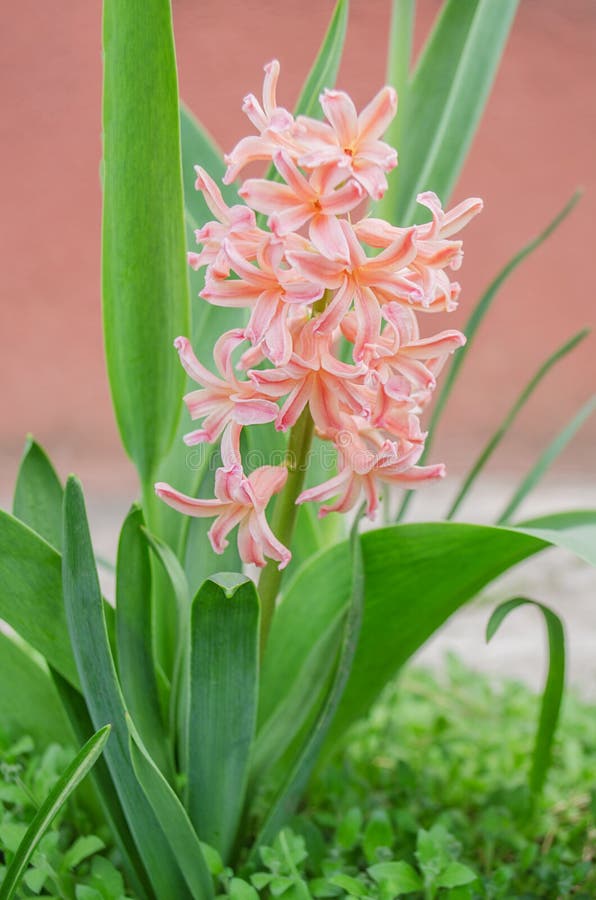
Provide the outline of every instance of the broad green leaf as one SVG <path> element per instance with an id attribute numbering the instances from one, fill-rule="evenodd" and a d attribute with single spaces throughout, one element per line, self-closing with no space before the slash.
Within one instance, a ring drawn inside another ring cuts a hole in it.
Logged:
<path id="1" fill-rule="evenodd" d="M 78 686 L 78 675 L 69 641 L 62 599 L 61 562 L 59 553 L 26 525 L 4 511 L 0 511 L 0 616 L 32 647 L 43 655 L 52 666 L 74 685 Z"/>
<path id="2" fill-rule="evenodd" d="M 107 364 L 115 411 L 124 446 L 138 468 L 142 480 L 147 486 L 158 463 L 170 446 L 180 414 L 185 376 L 171 347 L 175 336 L 188 332 L 189 320 L 182 186 L 177 77 L 169 0 L 105 0 L 103 24 L 104 69 L 103 119 L 104 135 L 104 192 L 102 273 L 103 289 L 103 315 Z"/>
<path id="3" fill-rule="evenodd" d="M 455 888 L 459 886 L 470 884 L 478 879 L 476 873 L 468 867 L 456 861 L 451 861 L 444 870 L 438 877 L 435 883 L 437 887 L 448 888 Z"/>
<path id="4" fill-rule="evenodd" d="M 358 534 L 358 516 L 353 527 L 350 543 L 351 559 L 351 584 L 349 602 L 345 611 L 338 662 L 327 696 L 298 754 L 272 803 L 255 844 L 255 848 L 271 843 L 292 813 L 306 785 L 336 714 L 350 676 L 361 629 L 365 586 L 360 538 Z"/>
<path id="5" fill-rule="evenodd" d="M 516 524 L 515 529 L 526 533 L 568 550 L 592 565 L 596 567 L 596 535 L 594 529 L 594 525 L 596 518 L 596 510 L 580 510 L 553 514 L 525 520 Z"/>
<path id="6" fill-rule="evenodd" d="M 526 497 L 535 487 L 546 472 L 596 408 L 596 395 L 593 395 L 581 408 L 572 419 L 547 447 L 524 478 L 496 522 L 499 525 L 509 523 L 513 516 Z"/>
<path id="7" fill-rule="evenodd" d="M 143 530 L 144 521 L 141 509 L 133 505 L 122 527 L 118 547 L 116 585 L 116 628 L 118 672 L 124 700 L 157 765 L 171 782 L 174 778 L 174 767 L 166 732 L 160 710 L 158 689 L 154 666 L 152 625 L 151 590 L 152 583 L 149 550 Z"/>
<path id="8" fill-rule="evenodd" d="M 379 863 L 371 866 L 367 870 L 375 882 L 386 887 L 392 896 L 397 896 L 423 890 L 423 882 L 418 872 L 410 865 L 404 861 L 392 862 Z"/>
<path id="9" fill-rule="evenodd" d="M 551 759 L 553 742 L 559 717 L 564 688 L 565 668 L 565 637 L 562 621 L 549 607 L 528 598 L 518 597 L 501 604 L 494 610 L 487 625 L 486 634 L 488 644 L 504 620 L 513 610 L 525 605 L 535 606 L 543 615 L 547 631 L 549 660 L 547 677 L 542 697 L 538 727 L 536 735 L 529 782 L 531 791 L 536 795 L 542 791 Z"/>
<path id="10" fill-rule="evenodd" d="M 348 0 L 338 0 L 335 7 L 329 26 L 316 58 L 304 84 L 294 110 L 295 116 L 304 115 L 319 119 L 323 117 L 319 103 L 319 96 L 326 87 L 330 89 L 334 87 L 341 60 L 345 39 L 348 20 L 349 5 Z"/>
<path id="11" fill-rule="evenodd" d="M 549 371 L 558 362 L 574 349 L 589 334 L 589 330 L 583 329 L 566 342 L 547 358 L 521 392 L 513 405 L 472 466 L 446 515 L 446 520 L 451 520 L 458 510 L 477 478 L 492 455 L 508 432 L 516 418 Z"/>
<path id="12" fill-rule="evenodd" d="M 387 83 L 395 88 L 398 96 L 398 112 L 385 134 L 384 139 L 391 146 L 400 149 L 402 142 L 402 135 L 404 126 L 407 120 L 407 112 L 409 97 L 410 66 L 412 47 L 415 12 L 415 0 L 393 0 L 388 47 L 387 70 Z M 385 200 L 379 204 L 379 211 L 382 216 L 385 210 Z M 394 199 L 389 190 L 386 195 L 388 205 Z M 391 206 L 387 205 L 387 211 L 390 215 Z"/>
<path id="13" fill-rule="evenodd" d="M 352 674 L 332 728 L 332 738 L 337 738 L 351 722 L 365 714 L 389 679 L 459 607 L 472 598 L 487 584 L 522 560 L 553 544 L 584 554 L 589 548 L 591 538 L 592 557 L 596 557 L 596 512 L 585 512 L 577 519 L 571 513 L 523 523 L 523 530 L 453 523 L 403 524 L 362 534 L 366 591 L 364 619 Z M 322 552 L 305 565 L 286 588 L 272 625 L 266 656 L 272 656 L 263 667 L 260 691 L 261 701 L 271 715 L 307 667 L 316 665 L 309 655 L 317 653 L 321 636 L 337 627 L 337 621 L 345 612 L 350 594 L 350 559 L 348 545 L 343 543 Z M 327 662 L 319 657 L 322 668 Z"/>
<path id="14" fill-rule="evenodd" d="M 10 865 L 0 888 L 0 900 L 10 900 L 14 895 L 36 848 L 56 815 L 80 782 L 90 770 L 102 752 L 110 734 L 111 726 L 107 725 L 102 728 L 84 745 L 53 787 L 35 815 Z"/>
<path id="15" fill-rule="evenodd" d="M 63 569 L 63 589 L 68 629 L 77 665 L 83 694 L 94 726 L 111 722 L 114 736 L 106 750 L 105 758 L 130 829 L 156 894 L 184 898 L 188 895 L 181 873 L 165 841 L 163 832 L 147 801 L 133 772 L 128 749 L 128 731 L 125 720 L 125 707 L 108 640 L 101 597 L 81 487 L 76 478 L 70 477 L 66 486 L 64 506 Z"/>
<path id="16" fill-rule="evenodd" d="M 62 514 L 63 487 L 47 455 L 39 444 L 29 435 L 18 473 L 13 502 L 13 515 L 27 525 L 58 550 L 61 548 Z"/>
<path id="17" fill-rule="evenodd" d="M 478 330 L 500 289 L 517 267 L 553 233 L 574 208 L 581 196 L 581 192 L 576 192 L 570 199 L 565 206 L 541 233 L 529 242 L 507 263 L 490 284 L 475 306 L 465 326 L 466 344 L 454 355 L 433 406 L 428 426 L 428 435 L 420 462 L 422 463 L 429 455 L 440 419 L 455 385 L 463 364 L 473 345 Z M 396 521 L 402 521 L 415 492 L 411 490 L 406 491 Z"/>
<path id="18" fill-rule="evenodd" d="M 502 0 L 498 4 L 491 0 L 448 0 L 424 49 L 411 80 L 408 93 L 407 119 L 402 128 L 399 174 L 393 189 L 395 195 L 389 201 L 395 224 L 408 225 L 415 217 L 417 193 L 426 190 L 435 191 L 446 204 L 460 171 L 475 133 L 490 92 L 519 0 Z"/>
<path id="19" fill-rule="evenodd" d="M 222 179 L 226 169 L 223 157 L 223 151 L 217 145 L 214 139 L 186 105 L 182 103 L 180 107 L 180 130 L 182 161 L 182 170 L 185 208 L 192 222 L 192 228 L 199 228 L 214 217 L 205 201 L 202 192 L 195 189 L 196 174 L 194 166 L 200 165 L 216 183 L 220 189 L 225 201 L 230 205 L 239 202 L 236 189 L 233 185 L 223 185 Z"/>
<path id="20" fill-rule="evenodd" d="M 178 863 L 193 897 L 197 900 L 207 900 L 213 896 L 213 882 L 203 854 L 202 847 L 185 810 L 177 796 L 159 770 L 144 745 L 131 719 L 127 716 L 127 723 L 130 734 L 130 753 L 135 773 L 156 816 L 163 828 L 171 849 Z"/>
<path id="21" fill-rule="evenodd" d="M 0 683 L 9 688 L 0 691 L 0 720 L 3 730 L 12 734 L 29 734 L 34 740 L 37 747 L 41 749 L 53 742 L 64 744 L 71 744 L 71 731 L 63 713 L 57 693 L 47 672 L 24 644 L 0 631 Z"/>
<path id="22" fill-rule="evenodd" d="M 258 683 L 259 600 L 253 582 L 243 576 L 229 573 L 214 576 L 203 584 L 192 603 L 190 639 L 190 693 L 188 739 L 188 808 L 191 820 L 201 840 L 217 848 L 225 862 L 229 859 L 242 813 L 247 785 L 249 758 L 255 729 Z"/>
<path id="23" fill-rule="evenodd" d="M 140 900 L 144 900 L 151 895 L 151 890 L 145 870 L 129 828 L 104 757 L 98 759 L 90 777 L 91 784 L 94 790 L 93 797 L 95 808 L 100 807 L 94 818 L 103 815 L 111 836 L 120 853 L 123 869 L 131 886 Z M 93 724 L 83 698 L 56 670 L 50 668 L 50 673 L 68 719 L 78 742 L 84 742 L 93 731 Z"/>

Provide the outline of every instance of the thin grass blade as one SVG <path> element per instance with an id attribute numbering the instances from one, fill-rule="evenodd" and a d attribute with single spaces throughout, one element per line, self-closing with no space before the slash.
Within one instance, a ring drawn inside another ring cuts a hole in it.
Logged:
<path id="1" fill-rule="evenodd" d="M 478 330 L 502 286 L 524 260 L 543 244 L 574 209 L 581 196 L 581 191 L 576 191 L 564 207 L 542 232 L 529 242 L 508 262 L 491 283 L 476 305 L 464 329 L 466 344 L 456 353 L 452 359 L 433 407 L 428 426 L 428 436 L 425 443 L 425 449 L 420 464 L 427 458 L 434 441 L 436 430 L 465 360 L 473 345 Z M 402 521 L 415 492 L 406 491 L 396 521 Z"/>
<path id="2" fill-rule="evenodd" d="M 0 900 L 10 900 L 14 896 L 22 877 L 35 850 L 54 818 L 74 790 L 91 769 L 102 752 L 110 734 L 111 726 L 108 724 L 95 733 L 82 748 L 58 780 L 42 804 L 31 823 L 7 871 L 0 889 Z"/>
<path id="3" fill-rule="evenodd" d="M 489 642 L 509 613 L 523 605 L 535 606 L 543 615 L 547 630 L 549 660 L 547 677 L 542 697 L 538 726 L 534 746 L 529 782 L 532 793 L 536 795 L 542 791 L 551 762 L 553 742 L 558 722 L 564 689 L 565 667 L 565 635 L 561 619 L 548 607 L 536 601 L 521 596 L 505 602 L 495 609 L 488 623 L 486 631 L 486 641 Z"/>
<path id="4" fill-rule="evenodd" d="M 553 366 L 573 350 L 589 333 L 589 329 L 583 329 L 554 352 L 540 367 L 521 393 L 507 414 L 499 427 L 487 444 L 473 465 L 457 495 L 446 515 L 446 520 L 451 520 L 459 509 L 474 483 L 488 461 L 507 433 L 517 416 L 536 389 Z"/>
<path id="5" fill-rule="evenodd" d="M 497 525 L 508 524 L 526 497 L 537 485 L 545 473 L 572 439 L 596 408 L 596 394 L 577 412 L 573 418 L 548 446 L 522 481 L 497 521 Z"/>

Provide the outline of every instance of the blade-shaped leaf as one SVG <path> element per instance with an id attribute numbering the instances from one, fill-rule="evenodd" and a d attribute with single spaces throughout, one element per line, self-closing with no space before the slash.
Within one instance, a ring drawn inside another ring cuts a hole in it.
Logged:
<path id="1" fill-rule="evenodd" d="M 18 474 L 13 502 L 13 514 L 58 550 L 61 550 L 62 526 L 62 510 L 63 488 L 53 466 L 44 450 L 32 437 L 28 437 Z"/>
<path id="2" fill-rule="evenodd" d="M 123 699 L 117 679 L 106 630 L 103 608 L 81 487 L 76 478 L 70 477 L 66 486 L 64 506 L 63 567 L 63 586 L 67 623 L 82 689 L 94 727 L 109 721 L 113 728 L 113 736 L 105 756 L 120 802 L 142 859 L 157 895 L 188 897 L 188 892 L 179 869 L 165 842 L 163 831 L 150 808 L 133 772 L 128 750 L 128 736 Z"/>
<path id="3" fill-rule="evenodd" d="M 352 674 L 331 731 L 330 744 L 354 720 L 365 713 L 390 678 L 458 608 L 475 596 L 486 584 L 522 560 L 553 544 L 584 554 L 591 546 L 592 558 L 596 557 L 596 512 L 586 512 L 577 518 L 569 514 L 523 523 L 524 530 L 452 523 L 398 525 L 362 534 L 366 591 L 364 619 Z M 343 543 L 322 552 L 303 567 L 286 588 L 272 626 L 267 652 L 271 657 L 263 668 L 260 691 L 262 705 L 272 714 L 302 674 L 311 654 L 317 652 L 320 636 L 325 634 L 345 611 L 350 594 L 348 545 Z"/>
<path id="4" fill-rule="evenodd" d="M 128 716 L 127 723 L 130 734 L 130 753 L 135 773 L 156 816 L 163 827 L 166 837 L 195 900 L 207 900 L 213 896 L 213 882 L 202 851 L 201 844 L 180 801 L 151 758 L 131 720 Z"/>
<path id="5" fill-rule="evenodd" d="M 570 199 L 565 206 L 541 233 L 529 242 L 507 263 L 490 284 L 476 305 L 464 328 L 466 343 L 453 357 L 433 407 L 428 426 L 428 435 L 420 462 L 421 463 L 429 456 L 438 425 L 463 365 L 474 343 L 476 334 L 500 289 L 517 267 L 554 232 L 575 207 L 581 196 L 581 192 L 577 191 Z M 415 491 L 406 491 L 396 521 L 402 520 L 413 498 Z"/>
<path id="6" fill-rule="evenodd" d="M 171 444 L 181 410 L 184 374 L 172 349 L 173 338 L 188 331 L 189 316 L 180 156 L 178 94 L 170 4 L 167 0 L 106 0 L 104 7 L 104 87 L 103 108 L 104 142 L 103 283 L 103 314 L 107 364 L 116 416 L 124 445 L 146 484 Z"/>
<path id="7" fill-rule="evenodd" d="M 515 609 L 525 605 L 531 605 L 539 609 L 544 618 L 547 631 L 549 659 L 547 677 L 542 697 L 538 727 L 535 740 L 530 777 L 530 789 L 535 794 L 541 793 L 551 759 L 553 742 L 559 717 L 564 688 L 565 666 L 565 638 L 563 625 L 560 619 L 549 607 L 528 598 L 518 597 L 500 604 L 493 612 L 487 625 L 486 634 L 487 643 L 491 640 L 505 618 Z"/>
<path id="8" fill-rule="evenodd" d="M 15 639 L 0 631 L 0 684 L 5 687 L 0 692 L 0 720 L 3 730 L 31 735 L 40 750 L 53 742 L 67 744 L 71 743 L 71 731 L 63 713 L 57 693 L 47 672 L 36 660 L 26 646 L 22 645 Z"/>
<path id="9" fill-rule="evenodd" d="M 57 813 L 77 786 L 90 770 L 102 752 L 110 734 L 110 724 L 102 728 L 84 745 L 53 787 L 37 812 L 15 854 L 0 888 L 0 900 L 9 900 L 14 896 L 22 877 L 35 850 Z"/>
<path id="10" fill-rule="evenodd" d="M 294 763 L 272 804 L 255 843 L 255 847 L 269 846 L 294 810 L 307 783 L 332 723 L 350 675 L 360 632 L 363 614 L 364 580 L 362 554 L 358 532 L 358 516 L 350 543 L 352 580 L 350 597 L 346 613 L 338 662 L 328 694 Z"/>
<path id="11" fill-rule="evenodd" d="M 569 353 L 589 334 L 589 330 L 583 329 L 548 357 L 522 391 L 498 428 L 486 445 L 472 466 L 451 506 L 448 511 L 446 517 L 449 521 L 455 515 L 482 470 L 509 430 L 514 421 L 543 379 L 548 373 L 552 367 Z"/>
<path id="12" fill-rule="evenodd" d="M 191 820 L 201 840 L 215 847 L 226 861 L 231 852 L 242 813 L 247 784 L 249 757 L 255 729 L 258 683 L 259 600 L 253 582 L 239 574 L 220 574 L 206 581 L 193 600 L 191 615 L 190 697 L 188 739 L 188 807 Z"/>
<path id="13" fill-rule="evenodd" d="M 334 87 L 342 55 L 348 21 L 349 5 L 348 0 L 338 0 L 335 7 L 329 26 L 312 67 L 304 84 L 294 110 L 295 116 L 304 115 L 316 118 L 322 118 L 322 112 L 318 101 L 320 93 L 325 89 Z"/>
<path id="14" fill-rule="evenodd" d="M 596 408 L 596 394 L 587 403 L 583 405 L 573 418 L 547 447 L 524 478 L 495 524 L 507 524 L 511 519 L 528 494 L 534 489 L 545 473 L 572 439 L 584 423 Z"/>
<path id="15" fill-rule="evenodd" d="M 394 118 L 385 134 L 384 140 L 399 151 L 404 126 L 407 120 L 407 111 L 409 99 L 410 66 L 415 13 L 415 0 L 393 0 L 388 47 L 387 70 L 387 83 L 395 88 L 398 96 L 398 113 Z M 389 214 L 393 197 L 388 191 L 386 195 L 388 206 L 385 208 L 385 198 L 379 204 L 380 215 L 386 209 Z"/>
<path id="16" fill-rule="evenodd" d="M 396 180 L 393 206 L 396 224 L 405 225 L 413 220 L 416 208 L 416 195 L 423 190 L 434 190 L 446 204 L 459 174 L 489 95 L 519 0 L 502 0 L 497 5 L 491 0 L 448 0 L 427 43 L 414 72 L 408 92 L 407 120 L 402 129 L 403 138 L 400 148 L 400 172 Z"/>
<path id="17" fill-rule="evenodd" d="M 140 900 L 145 900 L 152 894 L 150 883 L 129 828 L 105 760 L 102 756 L 97 761 L 90 776 L 94 792 L 94 798 L 99 806 L 121 857 L 123 869 L 131 886 Z M 50 673 L 65 712 L 78 742 L 84 742 L 93 731 L 93 725 L 83 697 L 55 670 L 50 668 Z"/>
<path id="18" fill-rule="evenodd" d="M 29 644 L 46 658 L 49 663 L 74 685 L 78 686 L 78 674 L 69 642 L 62 598 L 61 561 L 59 553 L 42 538 L 17 519 L 0 510 L 0 616 Z"/>
<path id="19" fill-rule="evenodd" d="M 118 548 L 116 584 L 116 626 L 118 673 L 125 702 L 139 729 L 157 765 L 171 782 L 174 778 L 174 768 L 167 735 L 161 715 L 153 654 L 151 600 L 151 567 L 147 542 L 142 530 L 144 521 L 141 509 L 133 505 L 122 527 Z"/>

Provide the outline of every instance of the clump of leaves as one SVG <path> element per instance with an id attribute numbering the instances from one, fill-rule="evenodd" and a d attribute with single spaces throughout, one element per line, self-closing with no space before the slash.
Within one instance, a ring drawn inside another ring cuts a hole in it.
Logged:
<path id="1" fill-rule="evenodd" d="M 128 896 L 118 862 L 110 847 L 109 831 L 93 822 L 93 798 L 84 790 L 75 793 L 59 812 L 35 852 L 20 887 L 18 897 L 38 896 L 86 900 L 123 900 Z M 40 805 L 75 755 L 72 749 L 50 744 L 42 755 L 36 754 L 32 739 L 26 736 L 13 743 L 0 733 L 0 886 L 7 869 Z"/>

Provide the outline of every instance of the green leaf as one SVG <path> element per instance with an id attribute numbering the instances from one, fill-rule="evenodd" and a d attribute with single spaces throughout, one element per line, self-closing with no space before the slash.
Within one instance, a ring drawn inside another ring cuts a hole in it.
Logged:
<path id="1" fill-rule="evenodd" d="M 397 862 L 386 862 L 376 864 L 368 868 L 368 872 L 375 882 L 387 887 L 387 890 L 393 895 L 406 894 L 422 890 L 423 884 L 421 877 L 412 866 L 402 860 Z"/>
<path id="2" fill-rule="evenodd" d="M 67 870 L 75 868 L 83 861 L 92 855 L 104 849 L 105 845 L 104 841 L 96 835 L 85 835 L 77 838 L 64 854 L 62 861 L 62 867 Z"/>
<path id="3" fill-rule="evenodd" d="M 530 605 L 539 609 L 544 618 L 547 631 L 549 659 L 547 677 L 542 697 L 538 727 L 534 746 L 530 779 L 530 789 L 535 794 L 539 794 L 543 788 L 551 759 L 553 743 L 559 717 L 564 688 L 565 666 L 565 638 L 563 625 L 560 619 L 549 607 L 528 598 L 518 597 L 501 604 L 494 610 L 487 625 L 486 634 L 487 643 L 491 640 L 505 618 L 515 609 L 525 605 Z"/>
<path id="4" fill-rule="evenodd" d="M 13 502 L 13 514 L 57 549 L 61 550 L 62 526 L 62 509 L 63 489 L 59 479 L 45 451 L 33 438 L 29 435 L 18 473 Z"/>
<path id="5" fill-rule="evenodd" d="M 347 571 L 351 571 L 351 581 L 348 605 L 344 611 L 344 619 L 338 661 L 328 692 L 323 704 L 306 736 L 297 756 L 287 772 L 267 815 L 255 844 L 255 849 L 272 841 L 293 811 L 305 787 L 335 716 L 349 679 L 359 638 L 363 613 L 364 581 L 362 554 L 358 530 L 359 515 L 353 527 L 350 543 L 351 559 Z M 326 580 L 320 580 L 318 590 L 320 597 L 321 585 L 326 584 Z M 272 620 L 274 629 L 277 616 Z"/>
<path id="6" fill-rule="evenodd" d="M 226 202 L 231 205 L 238 202 L 236 188 L 232 185 L 226 185 L 221 182 L 226 169 L 223 157 L 223 152 L 214 139 L 186 105 L 182 103 L 180 107 L 180 131 L 184 196 L 184 205 L 191 219 L 193 228 L 201 227 L 207 221 L 212 219 L 213 215 L 206 203 L 202 192 L 195 189 L 196 174 L 194 167 L 199 164 L 218 185 Z"/>
<path id="7" fill-rule="evenodd" d="M 466 344 L 454 355 L 433 407 L 428 426 L 428 436 L 425 442 L 425 448 L 420 461 L 422 463 L 429 455 L 440 419 L 455 385 L 463 364 L 473 345 L 478 330 L 500 289 L 517 267 L 552 234 L 575 207 L 581 196 L 581 192 L 577 191 L 570 199 L 565 206 L 540 234 L 529 242 L 507 263 L 490 284 L 474 308 L 465 326 Z M 415 492 L 411 490 L 406 492 L 398 514 L 397 521 L 402 521 Z"/>
<path id="8" fill-rule="evenodd" d="M 115 411 L 124 446 L 138 468 L 142 480 L 147 486 L 157 465 L 170 446 L 180 414 L 185 377 L 171 343 L 177 335 L 188 332 L 189 318 L 180 152 L 178 94 L 170 4 L 167 0 L 105 0 L 103 26 L 104 68 L 103 124 L 104 134 L 103 279 L 103 315 L 107 364 Z"/>
<path id="9" fill-rule="evenodd" d="M 390 124 L 384 138 L 389 145 L 398 149 L 401 147 L 404 124 L 407 120 L 407 112 L 409 97 L 410 66 L 412 47 L 415 12 L 415 0 L 393 0 L 388 47 L 387 72 L 387 83 L 394 87 L 398 96 L 398 113 Z M 379 205 L 379 211 L 382 216 L 385 207 L 383 200 Z M 388 201 L 393 201 L 392 194 L 387 193 Z M 390 204 L 387 209 L 388 213 L 391 208 Z"/>
<path id="10" fill-rule="evenodd" d="M 341 873 L 328 878 L 329 884 L 342 888 L 349 896 L 360 897 L 368 897 L 368 891 L 366 885 L 358 879 L 348 875 Z"/>
<path id="11" fill-rule="evenodd" d="M 522 391 L 498 428 L 486 445 L 472 466 L 457 495 L 450 507 L 446 516 L 448 520 L 452 519 L 464 500 L 475 481 L 492 455 L 508 432 L 515 419 L 552 367 L 574 349 L 583 340 L 589 335 L 589 329 L 583 329 L 567 341 L 546 359 Z"/>
<path id="12" fill-rule="evenodd" d="M 259 602 L 254 583 L 242 575 L 228 574 L 214 575 L 202 585 L 192 603 L 190 638 L 190 690 L 188 744 L 188 806 L 190 817 L 200 838 L 217 849 L 226 863 L 229 859 L 242 813 L 247 785 L 249 757 L 255 729 L 258 687 Z"/>
<path id="13" fill-rule="evenodd" d="M 477 880 L 477 875 L 468 867 L 456 861 L 451 861 L 444 871 L 440 874 L 435 883 L 436 887 L 452 888 L 468 884 Z"/>
<path id="14" fill-rule="evenodd" d="M 364 558 L 365 606 L 363 625 L 352 673 L 328 741 L 328 747 L 353 721 L 366 713 L 386 683 L 424 642 L 463 604 L 475 596 L 484 586 L 522 560 L 551 545 L 566 547 L 574 552 L 596 554 L 596 512 L 587 511 L 578 516 L 566 514 L 526 522 L 518 529 L 451 523 L 434 523 L 399 525 L 364 533 L 361 539 Z M 336 626 L 345 612 L 350 598 L 350 560 L 348 544 L 342 543 L 318 554 L 300 570 L 286 588 L 272 625 L 267 654 L 273 653 L 271 665 L 263 669 L 260 692 L 271 714 L 301 676 L 305 666 L 312 666 L 311 652 L 316 654 L 318 637 Z M 319 659 L 323 667 L 327 659 Z"/>
<path id="15" fill-rule="evenodd" d="M 152 647 L 151 570 L 149 551 L 143 529 L 144 521 L 141 509 L 133 505 L 122 527 L 118 547 L 116 583 L 116 628 L 118 671 L 124 700 L 156 764 L 172 783 L 174 776 L 174 768 L 165 728 L 161 715 L 157 682 L 155 672 Z"/>
<path id="16" fill-rule="evenodd" d="M 384 848 L 391 849 L 394 839 L 394 832 L 387 814 L 383 809 L 373 811 L 365 830 L 363 838 L 363 849 L 368 862 L 373 863 L 377 858 L 377 850 Z"/>
<path id="17" fill-rule="evenodd" d="M 177 861 L 195 900 L 202 900 L 213 897 L 213 884 L 200 842 L 180 801 L 153 761 L 131 719 L 126 717 L 130 735 L 130 752 L 135 773 L 156 816 L 163 828 L 171 849 Z"/>
<path id="18" fill-rule="evenodd" d="M 60 704 L 59 698 L 47 672 L 28 649 L 26 645 L 21 645 L 13 638 L 0 631 L 0 684 L 11 687 L 0 692 L 0 720 L 2 729 L 11 732 L 30 735 L 40 749 L 53 742 L 67 744 L 71 742 L 71 733 Z"/>
<path id="19" fill-rule="evenodd" d="M 410 83 L 408 94 L 407 121 L 403 124 L 399 174 L 392 189 L 394 196 L 389 198 L 396 224 L 409 224 L 415 216 L 417 193 L 426 190 L 435 191 L 446 204 L 463 164 L 486 103 L 519 0 L 502 0 L 497 5 L 491 0 L 448 0 L 425 46 Z"/>
<path id="20" fill-rule="evenodd" d="M 74 685 L 78 686 L 78 675 L 69 641 L 62 599 L 61 562 L 59 553 L 47 542 L 19 520 L 0 510 L 0 616 L 29 644 L 46 658 L 49 663 Z"/>
<path id="21" fill-rule="evenodd" d="M 543 452 L 529 472 L 525 476 L 495 524 L 507 524 L 527 496 L 539 482 L 544 474 L 572 439 L 584 423 L 596 408 L 596 395 L 594 395 L 581 408 L 567 425 L 559 433 Z"/>
<path id="22" fill-rule="evenodd" d="M 64 508 L 63 592 L 68 628 L 85 700 L 94 725 L 111 722 L 114 734 L 105 756 L 121 805 L 156 895 L 188 897 L 181 873 L 165 841 L 164 834 L 147 801 L 133 771 L 128 750 L 128 736 L 123 699 L 117 678 L 108 640 L 101 597 L 81 487 L 77 479 L 71 476 L 66 485 Z"/>
<path id="23" fill-rule="evenodd" d="M 135 894 L 142 900 L 150 896 L 151 891 L 145 870 L 126 820 L 105 760 L 102 756 L 97 762 L 90 776 L 94 792 L 94 798 L 99 806 L 114 842 L 118 848 L 121 857 L 122 867 Z M 56 670 L 50 669 L 51 676 L 77 741 L 83 742 L 93 730 L 93 725 L 83 698 Z"/>
<path id="24" fill-rule="evenodd" d="M 90 770 L 103 750 L 110 734 L 110 724 L 102 728 L 84 745 L 56 783 L 42 804 L 32 821 L 7 871 L 0 889 L 0 900 L 9 900 L 13 897 L 30 860 L 37 846 L 57 813 L 80 782 Z"/>
<path id="25" fill-rule="evenodd" d="M 348 0 L 338 0 L 335 7 L 329 26 L 316 58 L 304 84 L 294 110 L 295 116 L 304 115 L 319 119 L 323 117 L 319 103 L 319 96 L 325 88 L 334 88 L 342 56 L 348 21 L 349 5 Z"/>

